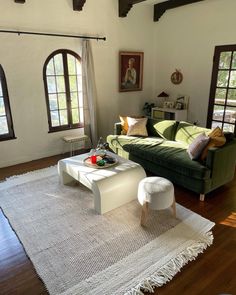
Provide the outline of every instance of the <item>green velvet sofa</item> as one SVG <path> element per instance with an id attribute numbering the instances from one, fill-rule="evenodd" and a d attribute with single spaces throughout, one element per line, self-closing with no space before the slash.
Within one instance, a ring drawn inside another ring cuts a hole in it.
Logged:
<path id="1" fill-rule="evenodd" d="M 158 122 L 152 119 L 148 119 L 147 125 L 148 137 L 142 137 L 121 135 L 121 123 L 115 123 L 115 135 L 108 135 L 107 141 L 111 150 L 123 157 L 134 161 L 143 166 L 143 168 L 159 176 L 165 177 L 174 183 L 200 194 L 200 200 L 204 201 L 205 194 L 227 183 L 233 179 L 235 171 L 236 157 L 236 139 L 231 137 L 224 146 L 218 148 L 214 147 L 209 149 L 206 160 L 203 162 L 191 160 L 187 152 L 188 145 L 202 132 L 211 133 L 210 129 L 199 127 L 186 122 L 180 122 L 169 120 Z"/>

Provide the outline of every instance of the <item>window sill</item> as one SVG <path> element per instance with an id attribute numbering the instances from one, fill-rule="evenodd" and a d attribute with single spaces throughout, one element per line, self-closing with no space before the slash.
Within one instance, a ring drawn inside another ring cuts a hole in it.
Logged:
<path id="1" fill-rule="evenodd" d="M 0 142 L 3 141 L 14 140 L 18 138 L 16 137 L 11 137 L 1 138 L 0 136 Z"/>
<path id="2" fill-rule="evenodd" d="M 84 128 L 84 125 L 81 124 L 78 126 L 71 127 L 59 128 L 51 130 L 48 131 L 48 133 L 60 132 L 65 131 L 76 129 Z"/>

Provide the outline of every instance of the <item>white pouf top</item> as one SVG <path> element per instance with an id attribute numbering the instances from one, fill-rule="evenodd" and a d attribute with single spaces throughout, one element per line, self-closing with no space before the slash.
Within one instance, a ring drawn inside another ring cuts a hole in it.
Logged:
<path id="1" fill-rule="evenodd" d="M 149 203 L 149 207 L 152 209 L 161 210 L 161 209 L 165 209 L 169 207 L 173 204 L 174 200 L 174 187 L 172 183 L 168 180 L 164 178 L 160 177 L 147 177 L 140 181 L 138 189 L 138 200 L 142 206 L 145 202 Z"/>

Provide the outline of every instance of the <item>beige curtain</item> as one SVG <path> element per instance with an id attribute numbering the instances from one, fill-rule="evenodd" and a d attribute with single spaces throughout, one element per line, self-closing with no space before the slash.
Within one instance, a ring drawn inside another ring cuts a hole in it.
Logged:
<path id="1" fill-rule="evenodd" d="M 94 66 L 92 52 L 90 42 L 89 40 L 82 40 L 82 73 L 83 93 L 83 97 L 84 119 L 84 131 L 86 135 L 90 136 L 92 142 L 92 146 L 95 147 L 97 144 L 98 137 L 97 126 L 97 97 L 95 78 L 94 70 Z"/>

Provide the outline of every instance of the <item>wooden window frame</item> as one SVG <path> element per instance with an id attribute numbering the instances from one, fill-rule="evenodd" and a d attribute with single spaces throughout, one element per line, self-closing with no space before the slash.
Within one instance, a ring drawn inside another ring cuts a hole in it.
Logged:
<path id="1" fill-rule="evenodd" d="M 72 123 L 71 98 L 70 92 L 69 77 L 68 71 L 67 54 L 73 55 L 80 63 L 81 59 L 79 55 L 72 51 L 67 49 L 60 49 L 51 53 L 46 60 L 44 64 L 43 71 L 43 76 L 45 92 L 46 101 L 47 109 L 48 121 L 49 129 L 48 133 L 56 132 L 60 131 L 73 129 L 82 128 L 84 127 L 84 124 L 80 122 L 75 124 Z M 68 119 L 68 123 L 67 125 L 57 126 L 52 126 L 51 114 L 50 112 L 49 97 L 47 80 L 47 76 L 46 72 L 47 70 L 47 66 L 52 58 L 58 54 L 62 54 L 63 63 L 64 75 L 63 74 L 65 85 L 65 90 L 67 107 Z"/>
<path id="2" fill-rule="evenodd" d="M 6 134 L 4 134 L 0 135 L 0 141 L 10 140 L 12 139 L 16 139 L 14 131 L 13 122 L 12 117 L 10 104 L 8 90 L 6 78 L 5 73 L 2 66 L 0 64 L 0 78 L 2 87 L 3 99 L 5 108 L 7 123 L 9 132 Z"/>
<path id="3" fill-rule="evenodd" d="M 211 82 L 210 92 L 208 108 L 207 124 L 207 128 L 211 128 L 212 126 L 212 122 L 219 122 L 216 120 L 213 120 L 213 116 L 215 101 L 216 89 L 221 87 L 217 87 L 217 82 L 219 67 L 220 56 L 222 52 L 233 51 L 231 52 L 235 51 L 236 53 L 236 45 L 223 45 L 221 46 L 216 46 L 215 49 L 214 53 L 213 64 Z M 236 122 L 235 120 L 235 124 L 225 122 L 224 119 L 224 114 L 223 117 L 222 121 L 219 121 L 222 125 L 223 127 L 223 123 L 234 125 L 234 134 L 236 137 Z M 227 87 L 222 87 L 226 89 L 226 100 L 227 102 L 227 98 L 228 90 L 231 89 L 228 84 Z M 224 107 L 225 109 L 227 105 L 225 101 Z M 232 60 L 231 61 L 230 68 L 231 70 Z M 236 106 L 235 109 L 236 111 Z"/>

